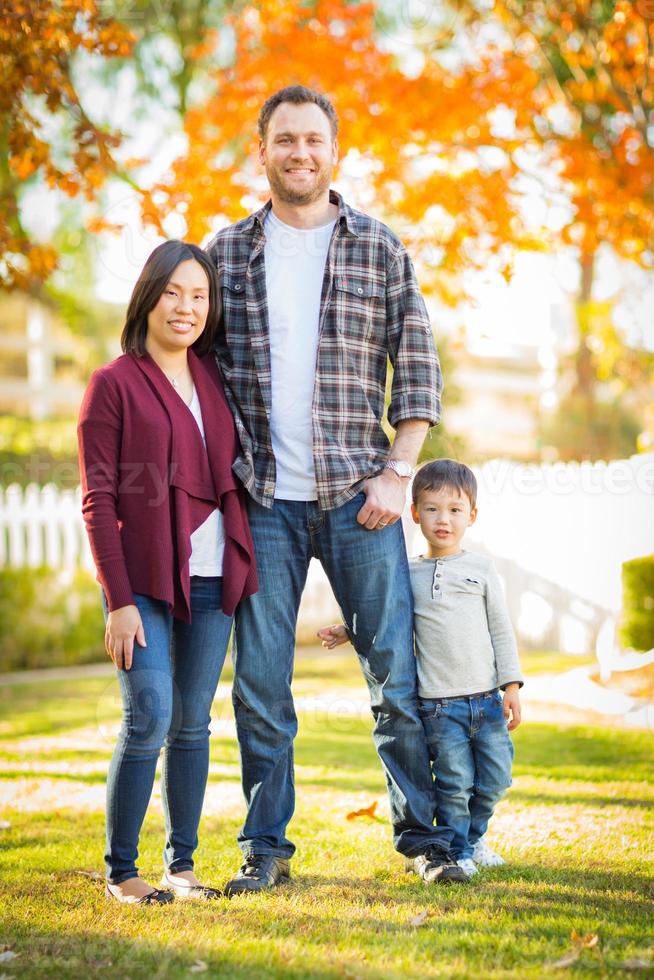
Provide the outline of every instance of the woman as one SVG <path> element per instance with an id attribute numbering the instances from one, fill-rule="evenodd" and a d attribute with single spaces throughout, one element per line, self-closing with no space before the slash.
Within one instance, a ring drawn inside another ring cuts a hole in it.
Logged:
<path id="1" fill-rule="evenodd" d="M 172 240 L 157 247 L 149 257 L 132 294 L 121 339 L 123 355 L 93 374 L 82 404 L 78 428 L 84 518 L 104 596 L 106 648 L 117 668 L 125 714 L 110 766 L 107 797 L 107 896 L 124 903 L 167 903 L 174 897 L 213 898 L 220 893 L 201 884 L 193 873 L 193 856 L 208 773 L 210 708 L 225 657 L 234 609 L 240 599 L 256 591 L 256 574 L 243 497 L 231 469 L 239 445 L 211 349 L 221 313 L 219 292 L 212 264 L 199 247 Z M 151 794 L 159 752 L 164 747 L 162 790 L 166 832 L 162 891 L 139 878 L 136 864 L 139 833 Z"/>

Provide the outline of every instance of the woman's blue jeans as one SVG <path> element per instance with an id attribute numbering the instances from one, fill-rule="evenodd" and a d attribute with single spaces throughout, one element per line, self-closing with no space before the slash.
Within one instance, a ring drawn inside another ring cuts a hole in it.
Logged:
<path id="1" fill-rule="evenodd" d="M 503 712 L 503 699 L 499 690 L 474 696 L 436 699 L 420 699 L 420 712 L 431 751 L 434 771 L 437 821 L 450 827 L 453 832 L 451 851 L 456 859 L 471 858 L 475 844 L 484 836 L 496 805 L 511 785 L 514 748 Z"/>
<path id="2" fill-rule="evenodd" d="M 298 728 L 291 687 L 298 610 L 311 558 L 318 558 L 326 572 L 352 638 L 369 691 L 374 722 L 374 738 L 388 788 L 395 847 L 405 855 L 421 853 L 431 842 L 447 848 L 452 834 L 446 827 L 434 827 L 433 791 L 427 744 L 418 712 L 416 667 L 413 649 L 413 605 L 403 531 L 399 522 L 379 531 L 365 530 L 355 519 L 366 498 L 361 493 L 340 507 L 323 511 L 316 502 L 276 500 L 270 510 L 249 499 L 248 510 L 257 561 L 260 591 L 242 602 L 236 612 L 234 703 L 242 766 L 242 783 L 249 811 L 238 841 L 246 858 L 258 853 L 290 858 L 296 849 L 285 833 L 295 805 L 293 742 Z"/>
<path id="3" fill-rule="evenodd" d="M 198 843 L 197 833 L 208 775 L 210 710 L 226 654 L 233 619 L 221 610 L 222 578 L 191 577 L 191 625 L 173 618 L 167 603 L 140 594 L 133 597 L 141 615 L 147 647 L 135 645 L 132 669 L 118 671 L 123 707 L 123 722 L 109 769 L 107 788 L 106 861 L 108 881 L 115 885 L 137 875 L 138 838 L 152 791 L 159 754 L 163 746 L 162 791 L 166 836 L 163 865 L 172 873 L 193 869 L 193 855 Z"/>

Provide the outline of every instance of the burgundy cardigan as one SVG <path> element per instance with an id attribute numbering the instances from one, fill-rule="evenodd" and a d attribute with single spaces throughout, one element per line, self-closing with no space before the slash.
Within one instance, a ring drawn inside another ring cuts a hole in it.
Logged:
<path id="1" fill-rule="evenodd" d="M 245 495 L 231 469 L 239 450 L 236 433 L 213 354 L 200 359 L 189 349 L 189 365 L 201 407 L 206 444 L 206 451 L 194 416 L 151 357 L 126 354 L 93 373 L 83 400 L 78 423 L 79 456 L 83 498 L 82 510 L 100 583 L 104 589 L 110 611 L 133 603 L 133 593 L 144 594 L 167 602 L 174 616 L 190 623 L 190 537 L 217 505 L 223 514 L 225 538 L 222 603 L 225 614 L 231 615 L 239 601 L 258 590 L 253 546 L 245 510 Z"/>

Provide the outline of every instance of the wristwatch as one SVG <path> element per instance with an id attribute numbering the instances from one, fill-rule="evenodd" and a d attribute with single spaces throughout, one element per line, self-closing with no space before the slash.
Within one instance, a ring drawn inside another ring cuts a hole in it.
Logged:
<path id="1" fill-rule="evenodd" d="M 399 478 L 408 478 L 412 477 L 414 470 L 408 462 L 402 460 L 390 459 L 385 464 L 385 468 L 391 469 Z"/>

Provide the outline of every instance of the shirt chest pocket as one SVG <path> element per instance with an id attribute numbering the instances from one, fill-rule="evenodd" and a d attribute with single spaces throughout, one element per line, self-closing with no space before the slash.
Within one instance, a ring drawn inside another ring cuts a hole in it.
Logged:
<path id="1" fill-rule="evenodd" d="M 382 283 L 363 277 L 336 275 L 332 285 L 332 307 L 334 311 L 337 331 L 349 341 L 377 342 L 381 347 L 386 345 L 385 291 Z"/>
<path id="2" fill-rule="evenodd" d="M 461 597 L 479 598 L 483 598 L 485 594 L 485 586 L 483 580 L 479 577 L 472 574 L 468 576 L 460 574 L 452 575 L 449 583 L 447 583 L 447 591 Z"/>
<path id="3" fill-rule="evenodd" d="M 222 287 L 222 299 L 225 311 L 237 310 L 242 311 L 245 309 L 245 276 L 224 275 Z"/>
<path id="4" fill-rule="evenodd" d="M 245 276 L 225 275 L 223 277 L 221 295 L 223 307 L 223 328 L 226 341 L 226 347 L 221 358 L 224 367 L 225 359 L 232 365 L 235 352 L 241 350 L 247 338 L 247 328 L 245 286 Z"/>

